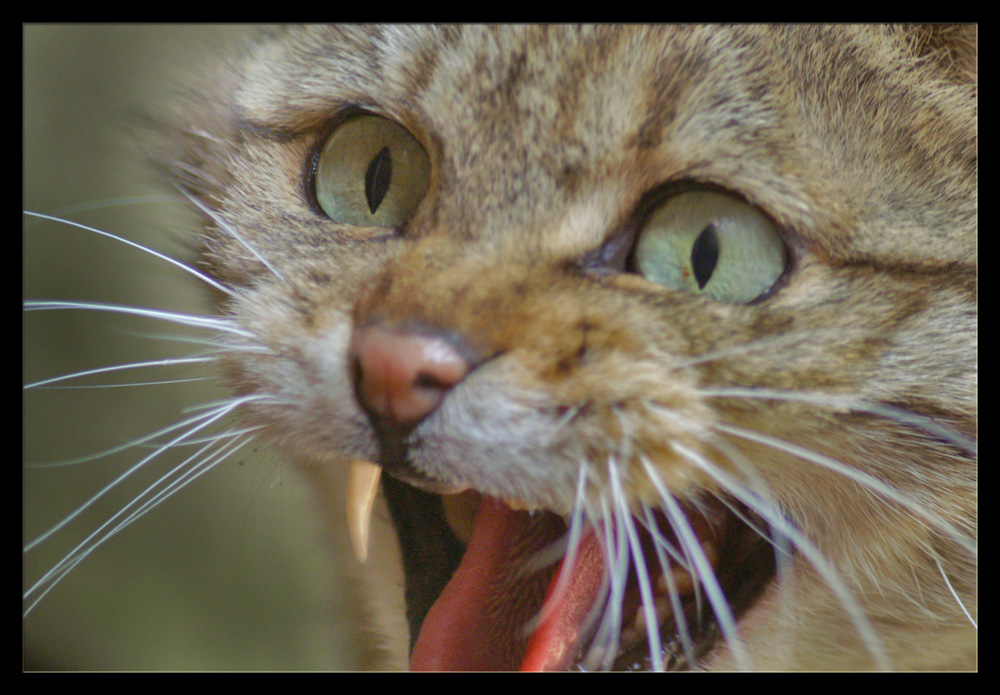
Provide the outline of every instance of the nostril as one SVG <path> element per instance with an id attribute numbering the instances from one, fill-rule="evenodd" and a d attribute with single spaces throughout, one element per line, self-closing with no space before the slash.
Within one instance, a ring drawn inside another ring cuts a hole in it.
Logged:
<path id="1" fill-rule="evenodd" d="M 439 335 L 430 335 L 374 324 L 356 329 L 350 342 L 349 353 L 356 396 L 362 407 L 375 417 L 400 424 L 413 423 L 426 417 L 440 405 L 448 391 L 464 379 L 473 367 L 450 338 Z"/>
<path id="2" fill-rule="evenodd" d="M 419 388 L 438 389 L 443 391 L 451 388 L 458 382 L 451 383 L 444 381 L 437 375 L 425 372 L 421 372 L 415 376 L 414 386 Z"/>

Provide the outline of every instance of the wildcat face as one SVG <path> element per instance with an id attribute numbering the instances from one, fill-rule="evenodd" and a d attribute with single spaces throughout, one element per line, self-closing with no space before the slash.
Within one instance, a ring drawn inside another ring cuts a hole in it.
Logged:
<path id="1" fill-rule="evenodd" d="M 202 257 L 219 290 L 225 345 L 217 360 L 233 395 L 234 414 L 292 457 L 321 492 L 328 474 L 359 460 L 376 461 L 402 550 L 413 668 L 761 668 L 765 669 L 974 668 L 976 502 L 975 97 L 953 52 L 918 63 L 912 55 L 945 45 L 879 28 L 419 28 L 373 30 L 309 28 L 262 37 L 242 63 L 228 68 L 176 123 L 188 124 L 164 145 L 164 165 L 209 219 Z"/>

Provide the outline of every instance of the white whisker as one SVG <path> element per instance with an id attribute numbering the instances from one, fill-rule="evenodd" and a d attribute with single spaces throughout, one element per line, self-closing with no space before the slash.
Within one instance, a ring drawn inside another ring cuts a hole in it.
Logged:
<path id="1" fill-rule="evenodd" d="M 54 310 L 87 310 L 102 311 L 153 318 L 198 328 L 221 332 L 229 333 L 253 339 L 253 334 L 236 327 L 232 321 L 215 317 L 198 316 L 167 311 L 120 305 L 84 302 L 44 300 L 28 300 L 23 303 L 25 311 Z"/>
<path id="2" fill-rule="evenodd" d="M 718 423 L 713 428 L 737 437 L 757 442 L 788 453 L 837 473 L 859 484 L 870 491 L 905 508 L 917 516 L 922 518 L 963 547 L 972 555 L 977 556 L 976 542 L 951 524 L 878 478 L 841 462 L 816 452 L 780 439 L 735 426 Z"/>
<path id="3" fill-rule="evenodd" d="M 183 194 L 197 207 L 207 216 L 217 224 L 221 230 L 225 232 L 231 236 L 243 246 L 277 278 L 287 285 L 287 280 L 280 274 L 274 266 L 270 263 L 250 244 L 241 235 L 233 226 L 225 222 L 216 212 L 209 208 L 189 192 L 182 190 Z"/>
<path id="4" fill-rule="evenodd" d="M 219 283 L 210 277 L 169 256 L 117 235 L 77 222 L 39 213 L 24 211 L 24 214 L 39 219 L 46 220 L 71 226 L 102 236 L 110 238 L 150 254 L 178 268 L 230 296 L 235 296 L 233 290 Z"/>
<path id="5" fill-rule="evenodd" d="M 657 560 L 667 584 L 667 593 L 679 638 L 687 660 L 689 664 L 695 664 L 694 648 L 683 607 L 671 565 L 670 556 L 679 557 L 680 553 L 660 532 L 655 519 L 653 509 L 644 503 L 643 507 L 646 527 L 654 542 L 654 550 Z M 693 577 L 693 571 L 687 570 Z"/>
<path id="6" fill-rule="evenodd" d="M 852 397 L 844 397 L 828 394 L 760 388 L 718 387 L 704 387 L 699 390 L 702 395 L 713 397 L 754 398 L 805 402 L 838 407 L 847 410 L 868 413 L 915 427 L 954 445 L 973 455 L 977 454 L 978 446 L 976 441 L 931 418 L 900 408 Z"/>
<path id="7" fill-rule="evenodd" d="M 132 382 L 117 384 L 70 385 L 56 386 L 40 386 L 37 390 L 50 390 L 57 391 L 113 389 L 150 386 L 174 385 L 202 381 L 209 381 L 214 379 L 211 377 L 193 377 L 189 378 L 184 378 L 150 381 Z"/>
<path id="8" fill-rule="evenodd" d="M 260 400 L 255 396 L 247 396 L 230 402 L 224 407 L 220 406 L 216 410 L 186 421 L 167 429 L 173 429 L 194 422 L 202 421 L 170 442 L 163 445 L 150 454 L 134 464 L 81 505 L 62 520 L 27 544 L 22 551 L 27 553 L 66 526 L 120 483 L 164 451 L 187 439 L 192 435 L 219 420 L 246 403 L 255 400 Z M 163 431 L 154 434 L 158 437 Z M 135 445 L 134 441 L 130 446 Z"/>
<path id="9" fill-rule="evenodd" d="M 219 462 L 226 458 L 250 441 L 245 439 L 240 443 L 238 439 L 234 439 L 219 450 L 208 456 L 157 492 L 105 533 L 105 529 L 132 507 L 188 464 L 206 452 L 216 442 L 210 442 L 175 467 L 151 485 L 89 535 L 24 593 L 23 599 L 27 600 L 41 588 L 45 586 L 24 611 L 25 616 L 78 564 L 101 545 L 129 525 L 194 480 L 210 470 Z"/>
<path id="10" fill-rule="evenodd" d="M 744 670 L 750 670 L 752 665 L 744 649 L 736 627 L 735 620 L 713 570 L 690 525 L 673 496 L 660 478 L 652 463 L 643 455 L 640 459 L 647 474 L 657 491 L 663 504 L 663 508 L 678 538 L 696 569 L 695 575 L 704 588 L 721 630 L 739 667 Z"/>
<path id="11" fill-rule="evenodd" d="M 525 626 L 525 634 L 533 632 L 536 626 L 546 621 L 560 604 L 571 579 L 573 570 L 575 566 L 584 524 L 584 504 L 586 487 L 587 471 L 586 463 L 580 463 L 574 507 L 571 515 L 565 544 L 566 548 L 563 554 L 558 576 L 555 583 L 550 597 L 544 604 L 537 617 Z M 537 563 L 528 562 L 525 566 L 531 571 L 538 570 Z"/>
<path id="12" fill-rule="evenodd" d="M 974 628 L 978 629 L 977 623 L 965 607 L 964 603 L 958 595 L 951 583 L 944 569 L 941 565 L 937 558 L 934 558 L 937 566 L 946 585 L 960 608 Z"/>
<path id="13" fill-rule="evenodd" d="M 620 524 L 608 524 L 614 515 L 608 508 L 606 497 L 601 497 L 601 519 L 606 520 L 599 533 L 605 555 L 605 576 L 607 580 L 607 596 L 604 609 L 600 616 L 600 623 L 596 631 L 584 662 L 585 669 L 608 669 L 617 653 L 620 637 L 622 618 L 621 612 L 622 600 L 626 587 L 628 564 L 628 556 L 623 539 L 623 531 Z M 602 588 L 601 596 L 605 593 Z"/>
<path id="14" fill-rule="evenodd" d="M 75 204 L 52 209 L 42 215 L 44 218 L 59 222 L 69 222 L 63 218 L 67 215 L 98 210 L 106 210 L 135 205 L 145 205 L 161 203 L 181 203 L 181 197 L 159 194 L 152 195 L 142 195 L 107 198 L 94 202 Z M 24 224 L 24 230 L 29 229 L 44 220 L 35 219 Z M 38 218 L 37 214 L 25 211 L 24 213 Z"/>
<path id="15" fill-rule="evenodd" d="M 834 593 L 841 605 L 851 618 L 854 625 L 880 670 L 891 670 L 891 665 L 886 656 L 880 639 L 872 627 L 864 611 L 840 578 L 836 570 L 810 540 L 793 525 L 768 501 L 748 490 L 705 458 L 692 451 L 687 451 L 690 460 L 720 483 L 725 491 L 761 516 L 770 526 L 791 542 L 794 546 L 817 570 Z"/>
<path id="16" fill-rule="evenodd" d="M 198 364 L 210 362 L 212 358 L 206 357 L 194 357 L 192 358 L 178 358 L 158 360 L 110 366 L 77 372 L 27 384 L 22 388 L 26 390 L 43 387 L 52 384 L 93 375 L 125 370 L 162 366 L 172 366 L 184 364 Z M 130 386 L 134 384 L 116 384 L 111 386 Z M 162 382 L 166 384 L 175 382 Z M 96 388 L 92 386 L 86 388 Z"/>
<path id="17" fill-rule="evenodd" d="M 175 448 L 195 446 L 228 438 L 233 438 L 258 431 L 263 428 L 258 425 L 231 430 L 221 433 L 209 435 L 204 437 L 192 438 L 176 444 Z"/>
<path id="18" fill-rule="evenodd" d="M 212 352 L 207 354 L 220 353 L 231 353 L 235 352 L 246 353 L 269 353 L 272 351 L 267 346 L 256 344 L 234 344 L 230 342 L 225 342 L 218 337 L 203 337 L 192 335 L 172 335 L 144 332 L 138 332 L 122 330 L 122 333 L 143 338 L 150 338 L 160 342 L 175 342 L 211 348 Z M 250 332 L 238 334 L 250 336 Z"/>
<path id="19" fill-rule="evenodd" d="M 654 671 L 663 671 L 662 649 L 651 583 L 641 544 L 632 519 L 620 478 L 618 468 L 614 461 L 609 461 L 608 468 L 612 499 L 615 505 L 615 515 L 618 523 L 624 527 L 632 557 L 640 592 L 642 608 L 644 614 L 650 655 Z"/>
<path id="20" fill-rule="evenodd" d="M 187 419 L 170 425 L 117 446 L 102 450 L 92 454 L 51 463 L 38 463 L 26 464 L 30 468 L 55 468 L 75 465 L 108 457 L 134 447 L 144 446 L 162 436 L 210 416 L 211 412 Z M 185 412 L 207 408 L 224 407 L 229 401 L 224 401 L 220 403 L 211 403 L 193 407 L 185 410 Z M 252 398 L 247 396 L 248 400 L 266 401 L 265 396 L 257 396 Z"/>

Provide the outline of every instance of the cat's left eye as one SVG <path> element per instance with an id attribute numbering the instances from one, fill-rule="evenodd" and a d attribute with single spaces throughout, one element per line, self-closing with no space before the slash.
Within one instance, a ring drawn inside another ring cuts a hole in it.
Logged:
<path id="1" fill-rule="evenodd" d="M 379 116 L 364 114 L 345 121 L 334 130 L 319 153 L 315 169 L 315 198 L 321 209 L 331 220 L 357 226 L 400 228 L 409 220 L 426 193 L 429 185 L 431 168 L 427 153 L 412 134 L 396 122 Z"/>
<path id="2" fill-rule="evenodd" d="M 669 287 L 707 295 L 717 300 L 736 303 L 748 303 L 767 293 L 778 281 L 788 265 L 788 252 L 780 233 L 772 222 L 756 208 L 735 197 L 714 191 L 701 190 L 684 192 L 670 197 L 648 217 L 642 228 L 632 253 L 634 268 L 647 279 Z"/>

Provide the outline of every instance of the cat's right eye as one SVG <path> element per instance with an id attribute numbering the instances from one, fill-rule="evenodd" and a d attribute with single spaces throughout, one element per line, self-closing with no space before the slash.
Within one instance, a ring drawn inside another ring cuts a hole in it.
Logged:
<path id="1" fill-rule="evenodd" d="M 408 221 L 425 195 L 429 185 L 431 168 L 427 153 L 413 135 L 396 122 L 375 115 L 365 114 L 346 120 L 335 129 L 319 153 L 315 169 L 315 199 L 322 210 L 331 220 L 357 226 L 400 228 Z"/>

